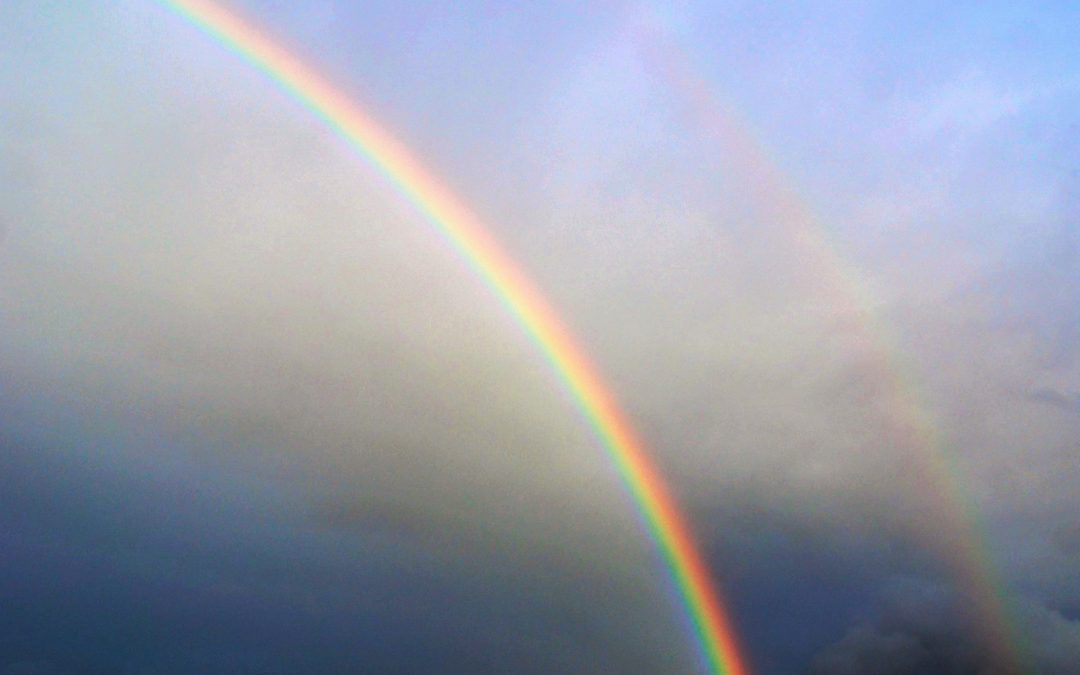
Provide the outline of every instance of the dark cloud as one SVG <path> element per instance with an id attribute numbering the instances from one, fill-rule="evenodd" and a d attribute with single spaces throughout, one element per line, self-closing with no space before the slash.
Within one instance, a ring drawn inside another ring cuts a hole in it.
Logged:
<path id="1" fill-rule="evenodd" d="M 19 661 L 6 664 L 0 667 L 0 674 L 5 675 L 59 675 L 65 671 L 50 660 L 40 660 L 38 661 Z"/>
<path id="2" fill-rule="evenodd" d="M 844 637 L 817 655 L 808 671 L 809 675 L 1017 675 L 1016 668 L 997 654 L 1002 653 L 980 641 L 978 623 L 984 617 L 972 616 L 965 611 L 961 599 L 938 586 L 907 582 L 894 587 L 879 618 L 872 622 L 862 622 L 850 628 Z M 1008 619 L 1019 638 L 1011 646 L 1019 655 L 1023 670 L 1048 675 L 1067 675 L 1080 670 L 1080 622 L 1073 621 L 1033 599 L 1025 597 L 1016 599 L 1010 606 Z"/>
<path id="3" fill-rule="evenodd" d="M 814 675 L 906 675 L 914 673 L 953 672 L 930 668 L 931 660 L 929 652 L 914 636 L 903 633 L 882 634 L 877 628 L 869 625 L 860 625 L 850 630 L 848 634 L 824 653 L 816 657 L 809 672 Z"/>
<path id="4" fill-rule="evenodd" d="M 158 672 L 350 672 L 373 669 L 390 672 L 649 672 L 686 670 L 686 645 L 666 630 L 642 632 L 641 616 L 655 608 L 656 597 L 626 603 L 635 593 L 624 578 L 599 579 L 569 559 L 530 560 L 527 553 L 467 552 L 463 546 L 432 546 L 429 537 L 413 537 L 412 518 L 386 503 L 367 501 L 320 509 L 313 524 L 287 481 L 261 484 L 218 466 L 147 466 L 137 472 L 109 461 L 109 453 L 125 449 L 115 436 L 89 433 L 53 447 L 6 437 L 0 445 L 0 545 L 5 553 L 0 585 L 0 669 L 52 668 L 55 673 Z M 458 528 L 447 526 L 440 541 L 452 540 Z"/>

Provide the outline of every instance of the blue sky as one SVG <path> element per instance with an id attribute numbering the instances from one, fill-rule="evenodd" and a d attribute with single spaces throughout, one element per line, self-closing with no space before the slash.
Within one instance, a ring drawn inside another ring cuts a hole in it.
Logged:
<path id="1" fill-rule="evenodd" d="M 471 206 L 550 298 L 605 375 L 684 505 L 757 673 L 996 673 L 962 582 L 933 541 L 950 537 L 934 493 L 946 489 L 969 495 L 1034 673 L 1080 670 L 1080 464 L 1080 208 L 1080 84 L 1079 11 L 1068 3 L 821 3 L 814 6 L 743 3 L 548 3 L 521 9 L 482 3 L 340 3 L 232 3 L 350 93 Z M 127 0 L 94 4 L 15 2 L 0 6 L 0 548 L 0 673 L 409 671 L 414 672 L 700 672 L 701 664 L 677 599 L 608 462 L 533 346 L 485 288 L 382 177 L 263 76 L 155 2 Z M 657 66 L 655 39 L 683 60 L 808 215 L 839 256 L 888 345 L 886 364 L 845 296 L 820 283 L 830 272 L 798 243 L 755 166 Z M 951 486 L 917 480 L 921 450 L 888 434 L 898 400 L 882 370 L 905 373 L 936 425 Z"/>

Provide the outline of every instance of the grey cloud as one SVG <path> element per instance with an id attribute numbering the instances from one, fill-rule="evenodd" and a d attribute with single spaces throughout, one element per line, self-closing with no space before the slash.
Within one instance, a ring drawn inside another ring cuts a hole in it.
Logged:
<path id="1" fill-rule="evenodd" d="M 982 618 L 967 615 L 959 598 L 940 587 L 905 582 L 894 588 L 881 617 L 873 623 L 865 622 L 853 626 L 844 637 L 817 655 L 809 671 L 810 675 L 914 675 L 918 674 L 1009 675 L 1013 668 L 994 656 L 995 651 L 979 641 L 976 623 Z M 1080 621 L 1073 621 L 1031 597 L 1020 597 L 1010 604 L 1009 619 L 1019 637 L 1013 646 L 1019 653 L 1026 669 L 1045 675 L 1067 675 L 1080 669 Z"/>
<path id="2" fill-rule="evenodd" d="M 372 532 L 416 538 L 431 536 L 438 529 L 437 524 L 414 507 L 390 501 L 358 500 L 350 502 L 329 503 L 313 509 L 312 518 L 317 524 L 331 528 L 356 529 L 366 532 Z"/>
<path id="3" fill-rule="evenodd" d="M 1068 412 L 1080 412 L 1080 392 L 1065 393 L 1054 389 L 1044 387 L 1031 392 L 1030 396 L 1032 400 L 1040 402 Z"/>
<path id="4" fill-rule="evenodd" d="M 1080 557 L 1080 522 L 1071 522 L 1060 525 L 1052 530 L 1051 540 L 1058 551 L 1066 555 L 1075 556 Z"/>
<path id="5" fill-rule="evenodd" d="M 893 632 L 885 634 L 875 627 L 868 625 L 860 625 L 851 629 L 848 634 L 826 652 L 816 658 L 809 672 L 822 675 L 906 675 L 912 673 L 947 672 L 929 669 L 931 658 L 929 652 L 916 637 L 909 634 Z"/>

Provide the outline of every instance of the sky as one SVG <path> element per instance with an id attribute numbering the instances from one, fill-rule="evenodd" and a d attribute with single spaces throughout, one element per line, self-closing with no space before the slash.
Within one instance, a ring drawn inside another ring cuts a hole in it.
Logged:
<path id="1" fill-rule="evenodd" d="M 1080 45 L 1080 10 L 1068 3 L 588 3 L 370 2 L 223 1 L 288 47 L 370 113 L 473 211 L 548 299 L 611 388 L 685 512 L 753 673 L 823 675 L 1080 673 Z M 707 673 L 682 601 L 616 470 L 551 367 L 492 291 L 380 172 L 262 73 L 155 0 L 77 3 L 14 0 L 0 5 L 0 674 L 399 672 Z"/>

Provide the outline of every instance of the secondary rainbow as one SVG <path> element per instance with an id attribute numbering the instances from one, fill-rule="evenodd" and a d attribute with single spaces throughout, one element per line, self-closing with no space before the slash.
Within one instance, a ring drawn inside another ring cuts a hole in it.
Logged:
<path id="1" fill-rule="evenodd" d="M 825 226 L 748 125 L 691 63 L 689 54 L 676 43 L 673 32 L 659 15 L 645 15 L 635 27 L 648 63 L 686 106 L 686 112 L 703 134 L 725 152 L 761 214 L 784 231 L 814 273 L 815 292 L 832 300 L 838 314 L 850 317 L 872 366 L 869 373 L 879 381 L 888 399 L 887 414 L 879 420 L 882 435 L 914 458 L 911 467 L 922 496 L 935 512 L 936 520 L 919 531 L 926 542 L 952 569 L 957 587 L 981 633 L 982 645 L 1009 674 L 1029 671 L 1028 657 L 1021 637 L 1009 618 L 1010 595 L 996 571 L 985 537 L 978 510 L 951 462 L 943 438 L 894 337 L 883 320 L 874 313 L 875 302 L 860 274 L 841 254 Z"/>
<path id="2" fill-rule="evenodd" d="M 409 151 L 347 96 L 293 54 L 248 21 L 214 2 L 203 0 L 161 0 L 167 6 L 258 68 L 330 127 L 392 182 L 398 191 L 416 207 L 494 293 L 540 349 L 596 433 L 629 492 L 680 593 L 703 656 L 711 671 L 728 675 L 745 675 L 749 673 L 732 625 L 687 522 L 660 473 L 602 380 L 538 289 L 487 232 L 477 217 L 447 188 L 414 159 Z"/>

